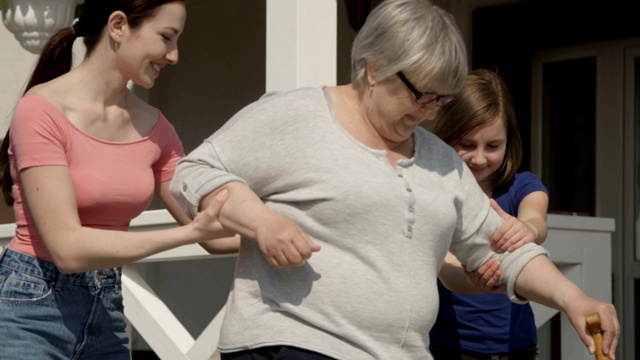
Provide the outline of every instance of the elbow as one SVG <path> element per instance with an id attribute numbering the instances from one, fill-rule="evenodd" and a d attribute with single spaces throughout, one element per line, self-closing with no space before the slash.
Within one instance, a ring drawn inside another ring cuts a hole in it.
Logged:
<path id="1" fill-rule="evenodd" d="M 169 187 L 169 192 L 171 196 L 175 199 L 180 209 L 192 220 L 197 214 L 197 209 L 189 200 L 190 197 L 193 198 L 193 196 L 189 196 L 188 191 L 188 186 L 185 182 L 178 179 L 179 178 L 174 177 L 171 181 Z"/>
<path id="2" fill-rule="evenodd" d="M 548 232 L 546 228 L 544 230 L 540 231 L 536 239 L 536 244 L 541 245 L 545 242 L 548 234 Z"/>
<path id="3" fill-rule="evenodd" d="M 218 255 L 233 254 L 238 253 L 240 245 L 240 236 L 236 234 L 236 236 L 211 240 L 204 242 L 199 243 L 202 248 L 210 254 L 214 255 Z"/>
<path id="4" fill-rule="evenodd" d="M 170 182 L 169 185 L 169 191 L 172 196 L 177 199 L 178 198 L 182 195 L 181 194 L 179 182 L 176 178 L 175 175 Z"/>
<path id="5" fill-rule="evenodd" d="M 52 255 L 52 259 L 54 264 L 60 273 L 65 274 L 69 274 L 82 272 L 87 271 L 86 267 L 82 266 L 78 263 L 72 259 L 63 257 L 55 256 Z"/>
<path id="6" fill-rule="evenodd" d="M 214 255 L 220 255 L 237 254 L 238 252 L 237 250 L 233 249 L 205 249 L 209 254 Z"/>
<path id="7" fill-rule="evenodd" d="M 71 251 L 67 249 L 61 249 L 57 250 L 53 249 L 48 249 L 50 255 L 52 260 L 58 271 L 64 274 L 69 274 L 83 272 L 91 269 L 84 265 L 81 258 L 75 255 L 75 252 Z"/>

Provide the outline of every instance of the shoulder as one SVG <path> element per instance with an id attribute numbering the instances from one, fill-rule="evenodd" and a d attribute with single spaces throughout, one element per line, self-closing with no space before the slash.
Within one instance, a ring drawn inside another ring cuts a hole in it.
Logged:
<path id="1" fill-rule="evenodd" d="M 177 138 L 178 136 L 174 126 L 171 123 L 159 109 L 154 109 L 151 116 L 155 117 L 157 123 L 156 124 L 154 134 L 158 135 L 164 138 L 175 137 Z"/>
<path id="2" fill-rule="evenodd" d="M 51 100 L 39 95 L 35 94 L 26 94 L 18 100 L 16 108 L 22 110 L 34 110 L 38 111 L 45 110 L 53 110 L 57 108 Z"/>
<path id="3" fill-rule="evenodd" d="M 73 98 L 69 90 L 71 86 L 67 83 L 66 79 L 61 79 L 65 76 L 61 76 L 44 83 L 40 84 L 34 86 L 26 92 L 23 98 L 28 98 L 35 97 L 58 109 L 63 113 L 67 103 Z"/>
<path id="4" fill-rule="evenodd" d="M 416 143 L 416 150 L 415 158 L 419 166 L 442 173 L 456 172 L 461 178 L 466 166 L 462 160 L 458 155 L 453 148 L 429 131 L 419 126 L 414 132 L 414 139 Z"/>
<path id="5" fill-rule="evenodd" d="M 419 125 L 415 130 L 413 134 L 418 148 L 417 150 L 422 152 L 426 151 L 435 152 L 438 154 L 446 155 L 448 157 L 453 155 L 457 155 L 452 147 L 451 147 L 434 134 Z"/>
<path id="6" fill-rule="evenodd" d="M 153 128 L 162 118 L 165 122 L 169 122 L 164 116 L 159 109 L 149 104 L 140 98 L 134 93 L 129 91 L 128 95 L 130 104 L 129 112 L 136 115 L 134 120 L 132 117 L 132 121 L 139 122 L 142 128 Z"/>
<path id="7" fill-rule="evenodd" d="M 24 95 L 18 102 L 12 115 L 9 132 L 12 146 L 19 144 L 31 144 L 35 142 L 39 144 L 54 142 L 66 142 L 73 131 L 73 127 L 62 112 L 50 102 L 46 99 L 35 95 Z"/>
<path id="8" fill-rule="evenodd" d="M 44 120 L 59 122 L 60 120 L 64 119 L 64 115 L 61 109 L 48 99 L 38 95 L 32 95 L 28 94 L 20 98 L 15 107 L 13 115 L 13 122 L 20 121 L 23 119 L 28 119 L 29 123 L 32 124 Z"/>
<path id="9" fill-rule="evenodd" d="M 526 186 L 535 186 L 544 188 L 541 179 L 535 174 L 531 172 L 526 171 L 524 172 L 520 172 L 515 175 L 513 182 L 513 184 L 519 187 Z"/>
<path id="10" fill-rule="evenodd" d="M 276 91 L 265 93 L 257 102 L 253 103 L 260 106 L 285 107 L 288 109 L 304 109 L 310 106 L 313 108 L 320 105 L 325 105 L 325 100 L 322 88 L 312 87 L 308 87 L 287 91 Z M 302 107 L 297 107 L 300 105 L 307 105 Z"/>
<path id="11" fill-rule="evenodd" d="M 516 174 L 513 180 L 505 186 L 498 189 L 494 189 L 494 198 L 497 198 L 505 194 L 510 194 L 521 199 L 531 193 L 539 191 L 546 193 L 548 196 L 548 191 L 540 179 L 536 174 L 529 172 L 521 172 Z"/>
<path id="12" fill-rule="evenodd" d="M 256 101 L 248 105 L 235 114 L 223 127 L 223 133 L 232 128 L 241 129 L 253 131 L 269 131 L 269 129 L 277 129 L 284 126 L 304 126 L 310 122 L 314 121 L 320 116 L 329 116 L 328 107 L 321 88 L 303 88 L 284 92 L 270 92 L 265 94 Z"/>

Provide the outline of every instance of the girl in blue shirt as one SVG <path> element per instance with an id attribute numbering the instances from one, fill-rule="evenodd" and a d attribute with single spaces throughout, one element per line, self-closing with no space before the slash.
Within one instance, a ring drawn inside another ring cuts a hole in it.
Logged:
<path id="1" fill-rule="evenodd" d="M 492 206 L 507 220 L 491 239 L 493 249 L 497 252 L 512 251 L 529 242 L 542 243 L 547 235 L 546 215 L 548 204 L 548 192 L 537 176 L 529 172 L 516 173 L 521 161 L 522 145 L 516 122 L 511 96 L 504 82 L 495 72 L 483 69 L 472 72 L 467 78 L 464 89 L 453 101 L 442 108 L 431 130 L 455 149 L 471 170 L 482 189 L 492 199 Z M 431 349 L 434 359 L 537 359 L 537 332 L 530 304 L 514 304 L 503 293 L 460 294 L 452 292 L 439 282 L 440 307 L 437 320 L 430 333 Z M 445 261 L 449 265 L 462 266 L 452 254 L 448 254 Z"/>

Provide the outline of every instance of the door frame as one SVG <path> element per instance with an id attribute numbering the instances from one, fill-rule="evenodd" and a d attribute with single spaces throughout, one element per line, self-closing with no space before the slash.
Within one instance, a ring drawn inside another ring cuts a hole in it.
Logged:
<path id="1" fill-rule="evenodd" d="M 640 57 L 640 37 L 551 49 L 547 49 L 534 53 L 532 61 L 531 136 L 531 170 L 543 177 L 542 150 L 544 142 L 542 135 L 542 71 L 544 63 L 591 57 L 597 58 L 596 73 L 596 102 L 595 201 L 596 217 L 614 218 L 617 227 L 612 236 L 612 266 L 613 302 L 621 322 L 622 333 L 616 356 L 623 359 L 632 359 L 637 351 L 635 344 L 635 315 L 636 301 L 640 303 L 640 299 L 635 299 L 635 280 L 640 280 L 640 261 L 636 260 L 636 249 L 640 249 L 640 244 L 636 246 L 635 234 L 634 205 L 635 207 L 634 186 L 635 169 L 640 163 L 640 158 L 635 160 L 634 89 L 634 85 L 629 74 L 633 74 L 633 57 Z"/>

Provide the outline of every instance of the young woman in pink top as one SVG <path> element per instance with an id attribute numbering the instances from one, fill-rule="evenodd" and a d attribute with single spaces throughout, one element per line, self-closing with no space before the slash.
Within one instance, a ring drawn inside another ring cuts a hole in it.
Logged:
<path id="1" fill-rule="evenodd" d="M 191 222 L 176 205 L 167 188 L 177 162 L 183 155 L 182 146 L 173 127 L 160 112 L 134 95 L 126 86 L 129 80 L 145 88 L 151 88 L 164 67 L 178 63 L 178 42 L 187 15 L 184 0 L 86 0 L 82 14 L 74 26 L 60 30 L 47 44 L 27 86 L 25 94 L 16 106 L 9 131 L 3 142 L 0 157 L 3 193 L 8 204 L 13 205 L 17 227 L 15 236 L 0 256 L 0 350 L 2 359 L 131 359 L 120 287 L 121 266 L 153 254 L 182 245 L 208 241 L 204 246 L 215 250 L 217 238 L 230 235 L 216 219 L 227 194 L 222 195 Z M 147 208 L 155 192 L 182 227 L 149 232 L 128 232 L 129 222 Z M 81 36 L 87 49 L 85 60 L 71 71 L 73 41 Z"/>

